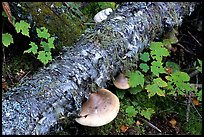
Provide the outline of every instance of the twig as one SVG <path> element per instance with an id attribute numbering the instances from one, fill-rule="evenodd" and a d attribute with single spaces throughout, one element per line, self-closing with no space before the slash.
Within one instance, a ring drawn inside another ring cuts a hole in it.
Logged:
<path id="1" fill-rule="evenodd" d="M 186 49 L 184 46 L 179 43 L 175 44 L 179 46 L 182 48 L 182 49 L 191 54 L 196 56 L 196 54 Z"/>
<path id="2" fill-rule="evenodd" d="M 20 80 L 20 84 L 21 84 L 23 80 L 31 71 L 28 71 Z"/>
<path id="3" fill-rule="evenodd" d="M 202 84 L 190 84 L 191 87 L 195 87 L 197 90 L 197 88 L 201 88 L 202 90 Z"/>
<path id="4" fill-rule="evenodd" d="M 190 77 L 192 77 L 199 73 L 199 72 L 200 71 L 196 70 L 189 74 Z"/>
<path id="5" fill-rule="evenodd" d="M 189 115 L 190 109 L 191 97 L 191 93 L 189 91 L 188 96 L 187 107 L 186 116 L 186 120 L 188 123 L 189 119 Z"/>
<path id="6" fill-rule="evenodd" d="M 141 120 L 145 123 L 151 127 L 155 129 L 159 132 L 161 133 L 162 131 L 157 127 L 151 123 L 146 120 L 142 118 L 138 118 Z"/>
<path id="7" fill-rule="evenodd" d="M 202 116 L 201 115 L 196 108 L 191 99 L 190 101 L 193 107 L 197 113 L 200 117 L 202 120 Z"/>
<path id="8" fill-rule="evenodd" d="M 202 47 L 202 43 L 201 45 L 200 42 L 188 31 L 187 31 L 190 36 L 191 34 L 191 36 L 199 45 L 200 46 Z"/>

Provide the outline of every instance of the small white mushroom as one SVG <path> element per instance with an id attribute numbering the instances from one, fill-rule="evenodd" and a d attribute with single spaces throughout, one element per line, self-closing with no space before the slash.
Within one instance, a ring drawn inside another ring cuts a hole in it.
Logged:
<path id="1" fill-rule="evenodd" d="M 111 122 L 117 115 L 118 114 L 120 105 L 118 97 L 110 91 L 106 89 L 102 88 L 95 93 L 91 93 L 89 99 L 85 102 L 84 102 L 82 106 L 82 110 L 79 116 L 80 116 L 80 118 L 76 118 L 75 121 L 82 125 L 94 127 L 102 126 Z"/>
<path id="2" fill-rule="evenodd" d="M 113 82 L 113 83 L 115 86 L 116 87 L 119 89 L 126 89 L 130 88 L 130 85 L 128 84 L 128 80 L 127 76 L 126 78 L 124 74 L 120 73 L 115 79 Z"/>
<path id="3" fill-rule="evenodd" d="M 97 13 L 94 17 L 94 21 L 97 23 L 98 22 L 103 22 L 101 21 L 106 20 L 108 15 L 110 15 L 110 14 L 113 10 L 110 8 L 106 8 L 108 9 L 105 9 Z"/>

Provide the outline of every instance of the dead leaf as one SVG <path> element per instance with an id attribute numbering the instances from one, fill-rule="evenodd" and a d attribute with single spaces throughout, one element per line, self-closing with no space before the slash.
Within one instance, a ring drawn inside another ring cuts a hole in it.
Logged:
<path id="1" fill-rule="evenodd" d="M 128 127 L 129 126 L 122 125 L 120 128 L 121 132 L 125 133 L 127 131 Z"/>
<path id="2" fill-rule="evenodd" d="M 168 74 L 172 74 L 173 70 L 172 68 L 166 68 L 165 70 Z"/>
<path id="3" fill-rule="evenodd" d="M 142 124 L 139 120 L 138 120 L 134 123 L 138 126 Z"/>
<path id="4" fill-rule="evenodd" d="M 169 122 L 170 123 L 172 128 L 173 128 L 177 127 L 175 126 L 177 122 L 173 117 Z"/>
<path id="5" fill-rule="evenodd" d="M 198 106 L 199 105 L 199 101 L 195 98 L 193 98 L 192 101 L 195 106 Z"/>
<path id="6" fill-rule="evenodd" d="M 4 78 L 2 78 L 2 90 L 3 88 L 6 92 L 8 89 L 8 84 Z"/>

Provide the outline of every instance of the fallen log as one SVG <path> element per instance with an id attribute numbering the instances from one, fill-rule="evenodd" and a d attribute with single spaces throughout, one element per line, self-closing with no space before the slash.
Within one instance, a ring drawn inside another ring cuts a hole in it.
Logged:
<path id="1" fill-rule="evenodd" d="M 90 92 L 93 92 L 100 88 L 107 87 L 107 82 L 111 82 L 112 78 L 120 71 L 125 71 L 133 67 L 138 67 L 131 63 L 136 63 L 137 59 L 137 53 L 149 46 L 150 41 L 161 36 L 164 32 L 169 30 L 176 26 L 180 26 L 184 17 L 191 14 L 197 3 L 183 2 L 132 2 L 121 4 L 108 18 L 108 19 L 96 25 L 94 29 L 87 32 L 81 37 L 79 41 L 70 48 L 64 48 L 60 55 L 53 60 L 51 64 L 42 68 L 31 77 L 27 77 L 22 83 L 2 95 L 2 134 L 7 135 L 11 135 L 16 134 L 20 135 L 25 134 L 39 135 L 44 134 L 49 134 L 50 128 L 56 125 L 61 117 L 74 117 L 80 112 L 82 103 L 84 101 L 88 98 Z"/>

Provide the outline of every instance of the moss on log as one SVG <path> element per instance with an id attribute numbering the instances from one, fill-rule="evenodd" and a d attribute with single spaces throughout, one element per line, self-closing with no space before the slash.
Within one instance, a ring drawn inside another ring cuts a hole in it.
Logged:
<path id="1" fill-rule="evenodd" d="M 12 11 L 12 15 L 18 19 L 16 20 L 26 20 L 31 24 L 34 26 L 41 27 L 46 27 L 49 31 L 52 34 L 59 38 L 58 41 L 60 46 L 72 46 L 77 40 L 84 31 L 85 30 L 87 26 L 83 24 L 83 22 L 79 16 L 73 14 L 68 8 L 65 4 L 65 2 L 10 2 L 11 9 Z"/>
<path id="2" fill-rule="evenodd" d="M 112 80 L 111 78 L 119 71 L 125 71 L 133 67 L 131 63 L 135 63 L 137 61 L 136 54 L 146 47 L 148 47 L 150 42 L 154 39 L 161 36 L 161 34 L 176 26 L 181 25 L 183 18 L 191 14 L 197 3 L 184 2 L 130 2 L 128 3 L 124 3 L 120 6 L 110 15 L 108 19 L 103 22 L 98 24 L 94 29 L 84 34 L 78 42 L 70 48 L 65 48 L 59 56 L 49 65 L 41 69 L 31 77 L 26 79 L 18 86 L 9 90 L 9 92 L 3 94 L 2 103 L 2 134 L 12 135 L 15 134 L 49 134 L 51 128 L 58 124 L 58 120 L 62 118 L 71 118 L 75 116 L 80 112 L 82 102 L 88 98 L 89 93 L 97 90 L 98 88 L 107 87 L 107 82 Z"/>

